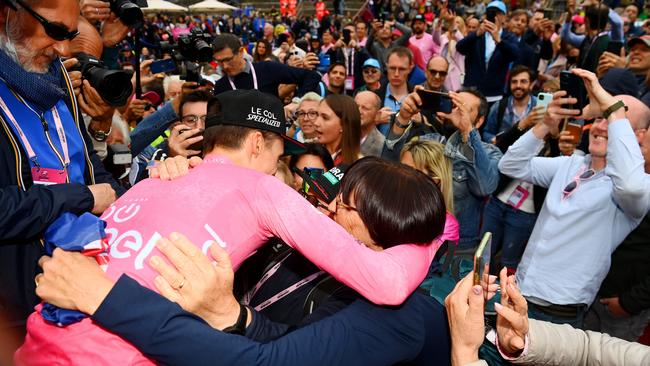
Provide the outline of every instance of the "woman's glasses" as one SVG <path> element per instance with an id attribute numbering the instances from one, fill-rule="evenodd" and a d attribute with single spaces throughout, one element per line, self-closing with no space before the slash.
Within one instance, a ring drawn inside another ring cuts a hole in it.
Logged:
<path id="1" fill-rule="evenodd" d="M 319 112 L 315 111 L 310 111 L 306 112 L 302 111 L 297 111 L 295 114 L 296 118 L 301 119 L 305 119 L 306 117 L 312 120 L 316 119 L 319 115 Z"/>
<path id="2" fill-rule="evenodd" d="M 62 41 L 66 40 L 71 41 L 79 34 L 79 30 L 69 31 L 64 25 L 60 24 L 53 23 L 49 21 L 25 4 L 23 0 L 10 0 L 10 2 L 14 2 L 14 7 L 18 7 L 15 5 L 20 5 L 23 9 L 31 15 L 42 25 L 44 29 L 46 34 L 53 39 L 57 41 Z"/>

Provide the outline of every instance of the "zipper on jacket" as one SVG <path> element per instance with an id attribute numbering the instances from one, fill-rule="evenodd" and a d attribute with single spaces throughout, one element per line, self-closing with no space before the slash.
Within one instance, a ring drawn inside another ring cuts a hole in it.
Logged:
<path id="1" fill-rule="evenodd" d="M 39 113 L 39 117 L 45 133 L 47 139 L 50 146 L 59 160 L 63 168 L 63 169 L 66 173 L 66 182 L 69 183 L 69 178 L 67 174 L 67 167 L 65 163 L 64 158 L 60 155 L 58 151 L 55 147 L 51 139 L 51 137 L 49 133 L 49 127 L 43 115 Z"/>

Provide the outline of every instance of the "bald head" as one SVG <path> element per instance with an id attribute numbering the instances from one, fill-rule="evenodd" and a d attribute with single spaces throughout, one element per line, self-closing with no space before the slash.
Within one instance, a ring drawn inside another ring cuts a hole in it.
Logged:
<path id="1" fill-rule="evenodd" d="M 79 35 L 74 40 L 70 42 L 70 49 L 72 56 L 81 53 L 85 53 L 99 59 L 102 55 L 103 49 L 103 42 L 100 34 L 95 27 L 91 24 L 83 17 L 79 17 L 79 21 L 78 25 Z"/>
<path id="2" fill-rule="evenodd" d="M 626 114 L 635 133 L 640 144 L 643 136 L 650 125 L 650 109 L 642 102 L 637 98 L 627 95 L 619 95 L 615 97 L 624 102 L 629 108 Z"/>
<path id="3" fill-rule="evenodd" d="M 427 64 L 426 76 L 427 82 L 429 89 L 438 91 L 442 89 L 445 80 L 447 75 L 449 64 L 447 60 L 444 57 L 436 55 L 431 58 Z"/>
<path id="4" fill-rule="evenodd" d="M 370 91 L 362 91 L 357 94 L 354 99 L 356 104 L 359 108 L 361 119 L 361 125 L 362 129 L 366 128 L 370 128 L 374 126 L 377 113 L 381 107 L 381 100 L 379 96 L 375 93 Z"/>

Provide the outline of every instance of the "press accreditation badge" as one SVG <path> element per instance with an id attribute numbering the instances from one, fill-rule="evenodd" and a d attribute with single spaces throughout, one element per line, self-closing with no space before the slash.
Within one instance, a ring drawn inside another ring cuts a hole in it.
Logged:
<path id="1" fill-rule="evenodd" d="M 523 185 L 518 185 L 512 193 L 508 199 L 507 204 L 515 208 L 515 209 L 519 209 L 530 194 L 529 190 L 522 186 Z"/>
<path id="2" fill-rule="evenodd" d="M 57 184 L 62 184 L 67 183 L 67 173 L 63 170 L 49 168 L 37 167 L 32 167 L 31 171 L 34 184 L 48 185 Z"/>
<path id="3" fill-rule="evenodd" d="M 354 77 L 352 76 L 347 76 L 345 80 L 345 90 L 351 91 L 355 89 L 354 84 Z"/>

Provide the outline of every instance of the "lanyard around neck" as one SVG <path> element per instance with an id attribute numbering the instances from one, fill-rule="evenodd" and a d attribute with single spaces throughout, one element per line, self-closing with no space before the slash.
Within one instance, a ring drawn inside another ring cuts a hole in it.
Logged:
<path id="1" fill-rule="evenodd" d="M 31 160 L 38 166 L 36 154 L 19 124 L 2 97 L 0 95 L 0 107 L 3 111 L 18 133 L 20 139 L 28 154 L 30 160 Z M 61 119 L 56 106 L 52 110 L 53 119 L 56 127 L 56 131 L 63 150 L 65 169 L 70 163 L 69 152 L 67 140 Z M 18 99 L 29 109 L 41 119 L 42 123 L 46 123 L 43 116 L 34 111 L 19 95 Z"/>
<path id="2" fill-rule="evenodd" d="M 253 79 L 254 89 L 256 90 L 260 89 L 258 87 L 258 83 L 255 69 L 252 63 L 250 63 L 251 71 L 251 72 Z M 237 90 L 237 88 L 234 83 L 233 79 L 229 76 L 228 75 L 228 79 L 231 86 L 233 90 Z"/>

